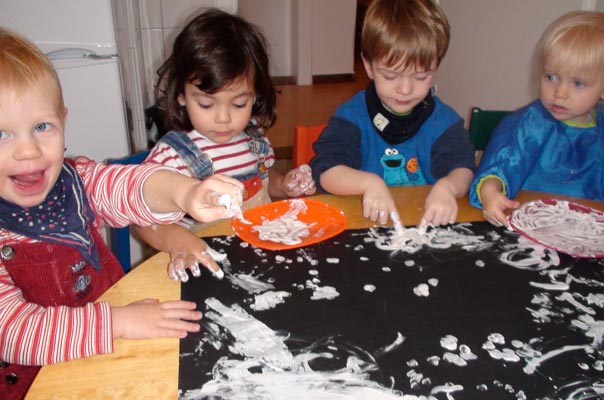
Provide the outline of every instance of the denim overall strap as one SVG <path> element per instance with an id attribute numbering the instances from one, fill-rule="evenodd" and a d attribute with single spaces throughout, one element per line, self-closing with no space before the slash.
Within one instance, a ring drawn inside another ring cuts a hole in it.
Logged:
<path id="1" fill-rule="evenodd" d="M 266 168 L 265 161 L 266 156 L 270 153 L 270 145 L 267 139 L 263 137 L 249 140 L 248 144 L 250 151 L 258 156 L 258 162 L 257 166 L 259 175 L 261 179 L 266 179 L 268 176 L 268 169 Z"/>
<path id="2" fill-rule="evenodd" d="M 192 176 L 198 179 L 202 179 L 214 174 L 214 170 L 212 161 L 206 153 L 202 152 L 186 133 L 179 131 L 170 131 L 163 136 L 159 141 L 169 145 L 176 151 L 187 167 Z"/>
<path id="3" fill-rule="evenodd" d="M 248 144 L 251 152 L 259 155 L 260 156 L 267 156 L 270 150 L 270 146 L 266 139 L 264 138 L 256 138 L 258 139 L 254 139 L 250 140 Z"/>

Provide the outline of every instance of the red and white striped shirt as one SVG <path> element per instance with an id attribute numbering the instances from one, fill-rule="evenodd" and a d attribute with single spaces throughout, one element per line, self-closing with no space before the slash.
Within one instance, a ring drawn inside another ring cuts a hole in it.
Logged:
<path id="1" fill-rule="evenodd" d="M 113 352 L 112 322 L 110 306 L 107 302 L 89 303 L 82 307 L 70 307 L 66 306 L 44 307 L 34 303 L 29 303 L 24 299 L 22 291 L 17 287 L 0 259 L 0 359 L 10 363 L 26 365 L 45 365 L 93 355 Z M 119 227 L 135 224 L 146 226 L 158 223 L 168 223 L 182 219 L 183 213 L 154 214 L 145 204 L 142 193 L 142 185 L 151 174 L 166 167 L 150 164 L 142 166 L 124 165 L 104 165 L 80 156 L 76 161 L 76 170 L 83 180 L 86 193 L 90 204 L 96 215 L 95 228 L 100 229 L 102 224 Z M 20 243 L 33 243 L 37 241 L 0 228 L 0 238 L 4 241 L 0 245 L 12 245 Z"/>
<path id="2" fill-rule="evenodd" d="M 215 174 L 222 174 L 233 177 L 248 175 L 257 169 L 258 159 L 258 155 L 251 152 L 248 144 L 252 139 L 250 136 L 243 132 L 234 137 L 226 143 L 220 144 L 213 142 L 195 130 L 185 133 L 198 147 L 203 153 L 207 154 L 212 161 Z M 150 162 L 165 165 L 176 169 L 180 172 L 189 176 L 191 175 L 186 166 L 178 154 L 172 147 L 165 143 L 159 142 L 151 151 L 145 162 Z M 266 168 L 272 167 L 275 161 L 274 151 L 271 145 L 269 153 L 264 157 L 264 164 Z"/>

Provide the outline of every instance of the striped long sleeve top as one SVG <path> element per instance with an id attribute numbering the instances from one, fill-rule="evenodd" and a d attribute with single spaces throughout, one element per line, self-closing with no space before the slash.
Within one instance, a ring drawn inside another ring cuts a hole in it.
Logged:
<path id="1" fill-rule="evenodd" d="M 93 355 L 113 352 L 112 322 L 110 305 L 106 302 L 89 303 L 81 307 L 70 307 L 66 306 L 44 307 L 26 301 L 21 290 L 14 282 L 0 259 L 0 359 L 10 363 L 25 365 L 45 365 Z M 166 167 L 150 164 L 142 166 L 101 164 L 84 157 L 80 157 L 75 160 L 76 170 L 83 180 L 86 193 L 90 204 L 96 215 L 94 226 L 98 230 L 105 224 L 115 227 L 122 227 L 130 224 L 147 225 L 174 222 L 182 218 L 183 212 L 160 214 L 153 213 L 146 205 L 142 193 L 143 183 L 151 174 Z M 10 245 L 36 242 L 34 240 L 0 228 L 1 245 Z M 84 332 L 87 334 L 74 334 L 74 332 Z"/>

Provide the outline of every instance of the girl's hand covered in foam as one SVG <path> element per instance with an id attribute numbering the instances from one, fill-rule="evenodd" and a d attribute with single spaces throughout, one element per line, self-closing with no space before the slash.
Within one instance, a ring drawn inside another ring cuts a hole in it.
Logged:
<path id="1" fill-rule="evenodd" d="M 312 172 L 311 167 L 305 164 L 289 171 L 286 175 L 284 179 L 285 192 L 288 197 L 297 197 L 303 195 L 311 195 L 315 193 L 316 189 L 315 183 L 312 177 Z"/>

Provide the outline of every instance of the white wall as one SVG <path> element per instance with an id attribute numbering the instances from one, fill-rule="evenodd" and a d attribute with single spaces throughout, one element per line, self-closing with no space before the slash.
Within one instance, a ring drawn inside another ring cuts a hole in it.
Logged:
<path id="1" fill-rule="evenodd" d="M 490 109 L 515 109 L 527 103 L 536 97 L 529 84 L 532 52 L 539 38 L 546 26 L 559 16 L 569 11 L 582 8 L 583 0 L 440 0 L 440 4 L 447 16 L 452 28 L 452 38 L 448 52 L 438 72 L 437 81 L 439 97 L 454 108 L 462 117 L 466 118 L 472 105 Z"/>
<path id="2" fill-rule="evenodd" d="M 268 41 L 271 66 L 271 76 L 292 76 L 293 49 L 292 28 L 292 0 L 239 0 L 238 9 L 239 15 L 258 26 L 262 31 Z"/>
<path id="3" fill-rule="evenodd" d="M 312 24 L 311 47 L 312 75 L 327 75 L 354 74 L 354 36 L 356 17 L 356 0 L 312 0 Z"/>
<path id="4" fill-rule="evenodd" d="M 312 76 L 327 75 L 350 74 L 354 73 L 354 34 L 356 14 L 356 0 L 239 0 L 239 14 L 260 27 L 268 39 L 272 65 L 271 70 L 273 76 L 282 77 L 296 77 L 299 84 L 312 84 Z"/>

